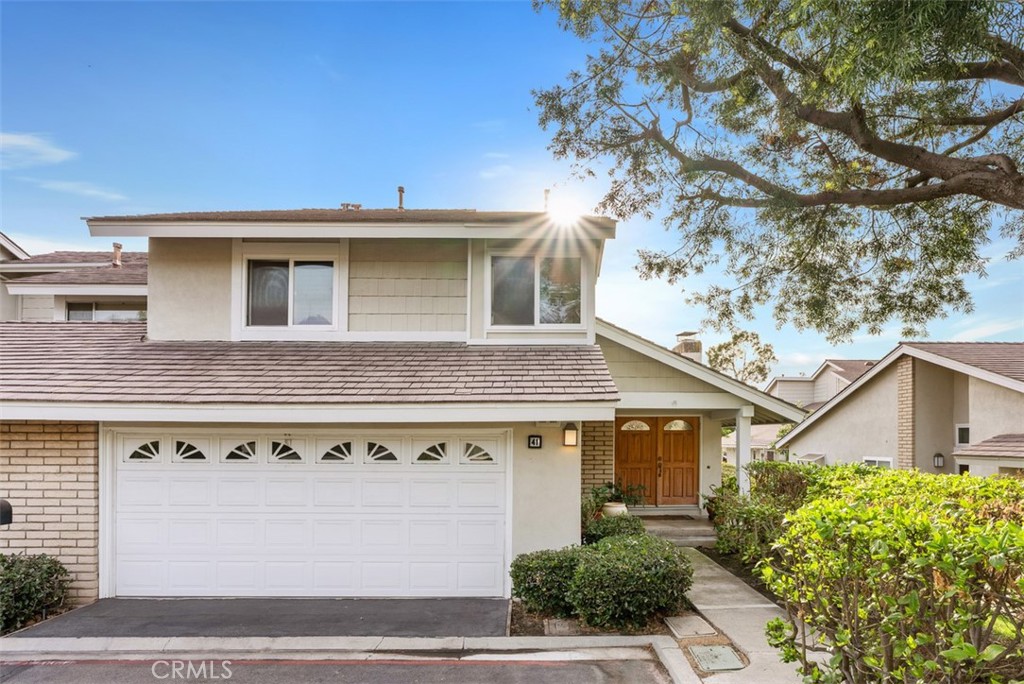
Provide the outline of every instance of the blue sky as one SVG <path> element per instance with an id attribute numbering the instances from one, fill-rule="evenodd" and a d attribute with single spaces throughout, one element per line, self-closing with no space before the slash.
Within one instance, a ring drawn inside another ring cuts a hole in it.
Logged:
<path id="1" fill-rule="evenodd" d="M 386 3 L 98 3 L 4 2 L 0 5 L 1 121 L 4 138 L 0 228 L 34 253 L 57 248 L 106 249 L 109 241 L 89 238 L 81 216 L 214 209 L 328 207 L 351 201 L 371 207 L 395 206 L 397 184 L 407 187 L 406 205 L 413 208 L 459 207 L 540 210 L 544 187 L 592 208 L 605 188 L 602 178 L 583 184 L 570 178 L 568 164 L 555 162 L 546 148 L 549 136 L 538 127 L 530 90 L 560 82 L 568 70 L 582 65 L 587 46 L 557 29 L 552 15 L 533 13 L 528 2 Z M 619 238 L 609 244 L 599 287 L 598 314 L 662 344 L 671 345 L 676 331 L 696 328 L 704 313 L 686 306 L 677 286 L 639 280 L 634 269 L 636 248 L 674 244 L 660 223 L 635 219 L 620 224 Z M 1024 264 L 999 260 L 1008 245 L 997 241 L 986 250 L 994 257 L 987 280 L 971 282 L 977 312 L 933 323 L 930 339 L 1024 340 Z M 898 323 L 879 337 L 858 337 L 853 344 L 833 347 L 818 334 L 781 329 L 766 315 L 748 325 L 777 348 L 779 373 L 810 372 L 826 357 L 867 358 L 884 355 L 900 339 Z M 706 331 L 706 345 L 724 339 L 724 334 Z M 144 243 L 125 241 L 128 248 L 145 249 Z"/>

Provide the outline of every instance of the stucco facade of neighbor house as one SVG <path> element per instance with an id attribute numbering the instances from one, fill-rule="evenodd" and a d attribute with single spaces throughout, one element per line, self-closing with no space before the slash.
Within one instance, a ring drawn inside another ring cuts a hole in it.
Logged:
<path id="1" fill-rule="evenodd" d="M 1024 467 L 1024 460 L 1008 461 L 1005 450 L 999 452 L 1000 463 L 988 460 L 984 454 L 987 441 L 1024 430 L 1024 343 L 930 343 L 908 342 L 900 345 L 834 398 L 820 407 L 777 444 L 790 450 L 791 456 L 827 463 L 864 462 L 885 467 L 916 468 L 924 472 L 988 475 Z"/>
<path id="2" fill-rule="evenodd" d="M 845 388 L 870 369 L 876 362 L 871 360 L 827 359 L 809 376 L 777 376 L 771 380 L 765 390 L 766 393 L 802 407 L 808 411 L 814 411 Z"/>
<path id="3" fill-rule="evenodd" d="M 197 213 L 87 219 L 93 236 L 148 236 L 147 320 L 132 322 L 46 320 L 0 323 L 4 360 L 0 370 L 0 496 L 14 504 L 15 523 L 0 530 L 0 550 L 54 553 L 72 568 L 76 601 L 112 596 L 509 596 L 508 564 L 518 553 L 579 543 L 579 497 L 590 488 L 613 479 L 644 485 L 648 505 L 698 513 L 699 496 L 720 479 L 720 427 L 736 425 L 741 459 L 748 459 L 751 424 L 798 420 L 802 411 L 595 317 L 594 299 L 604 240 L 614 238 L 615 222 L 597 216 L 558 226 L 545 213 L 341 208 L 330 210 Z"/>

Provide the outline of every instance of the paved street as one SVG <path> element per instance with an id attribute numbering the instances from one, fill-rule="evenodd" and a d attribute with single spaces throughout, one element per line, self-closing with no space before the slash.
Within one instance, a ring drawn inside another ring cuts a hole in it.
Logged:
<path id="1" fill-rule="evenodd" d="M 168 661 L 70 661 L 0 665 L 0 681 L 4 684 L 152 684 L 156 682 L 230 682 L 234 684 L 328 683 L 333 684 L 475 683 L 500 684 L 598 684 L 605 683 L 668 684 L 671 680 L 656 660 L 568 661 L 504 661 L 431 659 L 427 660 L 334 661 L 326 660 L 193 660 L 191 674 L 187 663 Z"/>

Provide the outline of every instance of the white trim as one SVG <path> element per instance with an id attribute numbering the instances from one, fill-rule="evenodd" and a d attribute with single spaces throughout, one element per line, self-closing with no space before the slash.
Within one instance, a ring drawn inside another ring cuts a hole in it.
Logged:
<path id="1" fill-rule="evenodd" d="M 550 220 L 516 223 L 455 222 L 449 223 L 385 223 L 280 221 L 272 222 L 217 221 L 145 222 L 104 221 L 99 219 L 85 219 L 92 236 L 142 236 L 168 238 L 199 237 L 206 238 L 263 238 L 280 240 L 284 235 L 291 239 L 328 238 L 460 238 L 541 239 L 562 234 Z M 614 239 L 616 230 L 615 224 L 607 219 L 582 219 L 573 228 L 572 238 Z"/>
<path id="2" fill-rule="evenodd" d="M 442 422 L 471 422 L 600 421 L 614 420 L 616 401 L 611 400 L 588 402 L 516 402 L 421 404 L 356 404 L 352 405 L 304 404 L 207 404 L 195 405 L 162 403 L 86 402 L 0 402 L 0 412 L 7 420 L 68 420 L 146 422 L 163 422 L 318 423 L 389 423 L 404 424 Z"/>
<path id="3" fill-rule="evenodd" d="M 101 422 L 98 426 L 99 433 L 98 468 L 99 521 L 98 532 L 98 598 L 114 597 L 116 591 L 116 564 L 114 560 L 115 551 L 116 507 L 116 471 L 114 442 L 114 433 Z"/>
<path id="4" fill-rule="evenodd" d="M 620 400 L 618 407 L 619 411 L 640 409 L 653 410 L 688 410 L 735 409 L 745 405 L 744 400 L 729 392 L 619 392 Z"/>
<path id="5" fill-rule="evenodd" d="M 971 443 L 970 437 L 967 442 L 961 442 L 959 439 L 959 433 L 960 429 L 965 428 L 968 430 L 968 436 L 970 436 L 970 423 L 959 423 L 954 425 L 954 437 L 953 435 L 954 450 L 956 450 L 969 446 Z"/>
<path id="6" fill-rule="evenodd" d="M 878 464 L 885 463 L 887 468 L 892 469 L 894 466 L 894 460 L 892 457 L 878 456 L 864 456 L 861 462 L 867 465 L 873 465 L 876 467 L 883 467 Z M 874 463 L 869 463 L 869 461 Z"/>
<path id="7" fill-rule="evenodd" d="M 37 262 L 23 263 L 7 261 L 5 262 L 0 262 L 0 273 L 11 272 L 17 272 L 21 273 L 28 272 L 46 273 L 72 271 L 87 268 L 92 268 L 107 267 L 111 266 L 111 260 L 97 262 L 65 262 L 55 263 Z"/>
<path id="8" fill-rule="evenodd" d="M 505 553 L 506 563 L 503 588 L 505 598 L 511 598 L 512 585 L 510 571 L 513 558 L 513 537 L 514 501 L 513 492 L 514 488 L 513 469 L 514 449 L 514 430 L 509 428 L 506 432 L 505 459 L 506 497 L 505 503 L 506 519 L 505 532 L 506 536 L 505 543 Z"/>
<path id="9" fill-rule="evenodd" d="M 908 345 L 900 344 L 853 382 L 849 384 L 801 422 L 796 425 L 794 429 L 777 442 L 777 447 L 784 447 L 794 438 L 829 412 L 836 405 L 850 396 L 903 355 L 919 359 L 1005 388 L 1024 393 L 1024 382 L 1017 380 L 936 354 L 924 351 Z"/>
<path id="10" fill-rule="evenodd" d="M 29 253 L 26 251 L 10 238 L 0 231 L 0 246 L 2 246 L 12 253 L 16 259 L 27 259 L 31 258 Z"/>
<path id="11" fill-rule="evenodd" d="M 6 282 L 7 291 L 13 295 L 97 295 L 147 297 L 148 285 L 98 284 L 64 284 L 26 283 L 16 280 Z"/>
<path id="12" fill-rule="evenodd" d="M 797 407 L 745 384 L 716 372 L 700 363 L 681 356 L 598 318 L 596 322 L 596 334 L 721 389 L 743 400 L 742 404 L 750 404 L 776 414 L 787 420 L 795 422 L 803 419 L 807 413 Z"/>

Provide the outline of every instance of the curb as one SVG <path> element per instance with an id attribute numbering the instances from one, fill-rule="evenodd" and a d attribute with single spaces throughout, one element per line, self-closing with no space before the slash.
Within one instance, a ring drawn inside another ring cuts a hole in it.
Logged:
<path id="1" fill-rule="evenodd" d="M 206 654 L 213 653 L 244 659 L 263 658 L 277 654 L 330 654 L 348 659 L 377 659 L 383 654 L 417 654 L 443 657 L 445 653 L 478 658 L 481 652 L 526 652 L 649 647 L 668 672 L 674 684 L 700 684 L 700 680 L 687 662 L 674 638 L 658 636 L 566 637 L 453 637 L 431 638 L 401 637 L 229 637 L 116 638 L 94 637 L 66 638 L 0 638 L 0 661 L 106 660 L 145 655 L 165 657 L 170 653 Z"/>

